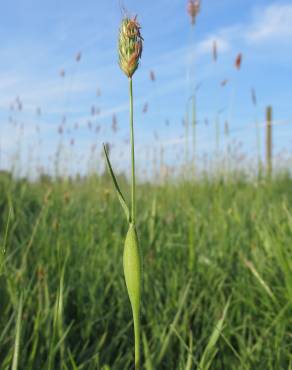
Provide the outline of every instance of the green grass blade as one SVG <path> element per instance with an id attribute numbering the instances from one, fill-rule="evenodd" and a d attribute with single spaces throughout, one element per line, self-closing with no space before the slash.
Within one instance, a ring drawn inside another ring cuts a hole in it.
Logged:
<path id="1" fill-rule="evenodd" d="M 14 348 L 13 361 L 11 370 L 17 370 L 18 368 L 20 345 L 21 328 L 22 314 L 23 303 L 23 299 L 22 295 L 21 295 L 18 306 L 18 310 L 16 326 L 16 332 L 15 337 Z"/>
<path id="2" fill-rule="evenodd" d="M 261 276 L 257 270 L 252 262 L 248 260 L 243 257 L 243 261 L 246 267 L 248 268 L 258 281 L 261 286 L 263 287 L 266 292 L 275 303 L 277 303 L 277 301 L 272 291 L 268 285 Z"/>
<path id="3" fill-rule="evenodd" d="M 228 309 L 230 303 L 229 299 L 223 311 L 223 313 L 221 317 L 215 326 L 215 327 L 211 335 L 208 343 L 205 349 L 200 362 L 198 368 L 204 370 L 208 370 L 210 367 L 213 360 L 216 355 L 217 351 L 216 345 L 220 337 L 223 327 L 225 319 Z"/>
<path id="4" fill-rule="evenodd" d="M 124 211 L 128 222 L 130 222 L 130 214 L 129 209 L 126 203 L 122 193 L 119 186 L 116 178 L 111 165 L 107 151 L 105 146 L 103 143 L 103 147 L 105 155 L 108 168 L 109 171 L 113 182 L 114 184 L 115 189 L 117 193 L 118 198 Z"/>
<path id="5" fill-rule="evenodd" d="M 174 328 L 177 324 L 179 320 L 185 303 L 188 296 L 191 284 L 191 280 L 187 285 L 185 290 L 181 298 L 177 312 L 173 321 L 171 325 L 168 333 L 163 342 L 162 347 L 158 356 L 156 367 L 161 362 L 166 352 L 170 342 L 172 336 L 174 332 Z"/>
<path id="6" fill-rule="evenodd" d="M 189 349 L 187 362 L 185 370 L 192 370 L 192 357 L 193 341 L 193 336 L 192 331 L 190 331 L 189 338 Z"/>
<path id="7" fill-rule="evenodd" d="M 145 370 L 154 370 L 154 368 L 152 362 L 150 351 L 146 335 L 143 332 L 142 337 L 143 345 L 145 360 Z"/>

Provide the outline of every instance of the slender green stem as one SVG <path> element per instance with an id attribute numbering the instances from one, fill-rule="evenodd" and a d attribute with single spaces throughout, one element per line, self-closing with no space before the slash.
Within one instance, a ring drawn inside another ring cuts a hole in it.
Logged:
<path id="1" fill-rule="evenodd" d="M 133 107 L 133 91 L 132 78 L 130 78 L 129 81 L 130 108 L 130 130 L 131 152 L 131 167 L 132 173 L 131 196 L 131 221 L 134 226 L 136 222 L 136 194 L 135 171 L 135 161 L 134 144 L 134 140 Z M 140 314 L 139 310 L 133 309 L 134 332 L 135 342 L 135 370 L 140 370 Z"/>
<path id="2" fill-rule="evenodd" d="M 138 312 L 134 313 L 133 311 L 134 330 L 135 342 L 135 370 L 140 370 L 140 313 Z"/>
<path id="3" fill-rule="evenodd" d="M 135 163 L 134 142 L 134 138 L 133 117 L 133 93 L 132 78 L 130 78 L 129 81 L 129 85 L 130 105 L 130 131 L 131 151 L 131 164 L 132 176 L 131 197 L 131 220 L 133 224 L 135 224 L 136 218 L 136 197 L 135 186 L 136 188 L 135 181 Z"/>

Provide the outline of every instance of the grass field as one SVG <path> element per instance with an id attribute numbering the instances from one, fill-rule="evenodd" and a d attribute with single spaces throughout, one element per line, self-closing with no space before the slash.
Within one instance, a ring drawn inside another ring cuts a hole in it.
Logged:
<path id="1" fill-rule="evenodd" d="M 269 181 L 246 182 L 243 174 L 228 180 L 218 179 L 162 185 L 139 185 L 137 190 L 138 210 L 137 226 L 143 252 L 143 274 L 142 334 L 143 369 L 153 369 L 288 370 L 292 368 L 292 180 L 284 174 Z M 123 370 L 132 368 L 133 360 L 132 318 L 124 281 L 122 263 L 123 240 L 127 226 L 109 179 L 93 177 L 82 181 L 42 182 L 34 183 L 12 180 L 3 173 L 0 180 L 1 259 L 0 295 L 0 369 L 29 369 L 102 369 Z"/>

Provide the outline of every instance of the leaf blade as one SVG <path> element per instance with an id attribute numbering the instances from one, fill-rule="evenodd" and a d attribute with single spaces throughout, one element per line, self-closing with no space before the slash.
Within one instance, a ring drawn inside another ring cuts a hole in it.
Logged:
<path id="1" fill-rule="evenodd" d="M 123 195 L 121 191 L 114 173 L 110 162 L 108 154 L 106 148 L 105 144 L 103 144 L 103 147 L 105 155 L 108 168 L 110 174 L 116 191 L 118 198 L 122 207 L 124 211 L 128 222 L 130 223 L 130 214 L 129 209 L 126 203 Z"/>

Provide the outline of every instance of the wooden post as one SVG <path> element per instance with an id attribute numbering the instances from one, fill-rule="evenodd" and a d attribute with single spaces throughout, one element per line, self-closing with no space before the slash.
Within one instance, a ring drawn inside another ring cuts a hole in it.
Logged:
<path id="1" fill-rule="evenodd" d="M 193 148 L 193 172 L 195 176 L 196 166 L 196 126 L 197 122 L 196 121 L 196 99 L 195 94 L 192 99 L 192 130 Z"/>
<path id="2" fill-rule="evenodd" d="M 270 106 L 268 106 L 266 110 L 266 156 L 267 174 L 269 178 L 272 174 L 272 107 Z"/>
<path id="3" fill-rule="evenodd" d="M 186 153 L 185 151 L 186 161 L 186 169 L 187 169 L 189 162 L 189 125 L 190 121 L 189 112 L 189 107 L 187 107 L 185 126 L 185 132 L 186 138 L 185 136 L 186 143 L 186 148 L 185 146 Z"/>

